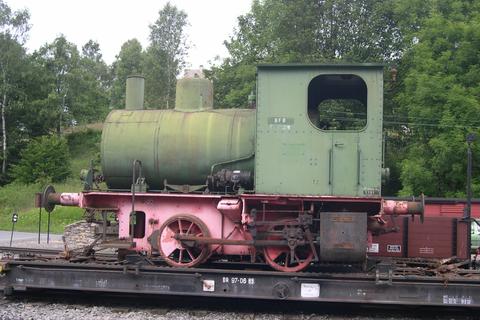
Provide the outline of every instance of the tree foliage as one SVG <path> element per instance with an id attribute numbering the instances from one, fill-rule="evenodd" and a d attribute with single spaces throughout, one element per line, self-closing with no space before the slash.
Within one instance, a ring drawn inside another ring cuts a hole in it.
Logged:
<path id="1" fill-rule="evenodd" d="M 145 76 L 145 107 L 155 109 L 169 108 L 174 107 L 176 79 L 180 72 L 186 65 L 185 59 L 188 48 L 185 28 L 188 24 L 186 13 L 168 2 L 159 12 L 156 21 L 150 25 L 149 44 L 145 51 L 137 39 L 128 40 L 123 45 L 112 66 L 113 76 L 113 81 L 111 93 L 111 108 L 122 108 L 125 104 L 125 88 L 126 78 L 130 75 L 140 74 Z"/>
<path id="2" fill-rule="evenodd" d="M 4 180 L 7 172 L 7 168 L 9 139 L 7 132 L 11 132 L 7 128 L 7 117 L 9 117 L 9 110 L 7 110 L 14 100 L 14 96 L 18 94 L 18 86 L 19 76 L 18 72 L 22 67 L 22 61 L 25 55 L 22 45 L 26 38 L 26 33 L 30 27 L 28 23 L 29 17 L 29 12 L 24 10 L 13 12 L 7 4 L 2 0 L 0 0 L 0 101 L 2 136 L 2 155 L 1 153 L 2 163 L 0 181 Z"/>
<path id="3" fill-rule="evenodd" d="M 185 28 L 188 23 L 186 13 L 168 2 L 159 13 L 157 20 L 150 27 L 150 44 L 145 53 L 145 66 L 144 70 L 147 84 L 146 89 L 146 103 L 147 107 L 156 108 L 170 108 L 174 106 L 176 78 L 185 65 L 185 57 L 188 49 Z"/>
<path id="4" fill-rule="evenodd" d="M 115 62 L 112 67 L 114 73 L 111 98 L 111 106 L 114 108 L 123 108 L 125 105 L 125 100 L 126 80 L 128 76 L 144 74 L 144 55 L 142 46 L 137 39 L 132 39 L 127 41 L 123 44 Z"/>
<path id="5" fill-rule="evenodd" d="M 466 148 L 465 137 L 468 132 L 480 133 L 478 117 L 480 110 L 480 55 L 480 4 L 475 1 L 458 1 L 441 1 L 436 3 L 429 17 L 416 35 L 417 42 L 402 61 L 402 82 L 396 101 L 408 119 L 405 136 L 408 140 L 405 159 L 401 163 L 401 179 L 403 186 L 400 194 L 410 194 L 424 192 L 429 195 L 442 196 L 465 196 Z M 479 171 L 480 150 L 476 149 L 476 163 L 475 172 Z M 474 180 L 474 189 L 480 192 L 480 181 L 477 176 Z"/>
<path id="6" fill-rule="evenodd" d="M 83 123 L 88 123 L 98 121 L 103 121 L 109 109 L 110 100 L 110 96 L 109 92 L 112 85 L 112 77 L 108 66 L 103 60 L 99 44 L 93 40 L 89 40 L 82 48 L 82 52 L 80 56 L 79 71 L 78 71 L 80 80 L 75 83 L 79 86 L 76 88 L 76 102 L 78 106 L 76 109 L 76 121 Z"/>
<path id="7" fill-rule="evenodd" d="M 158 108 L 173 106 L 176 77 L 184 66 L 187 47 L 184 28 L 187 24 L 186 14 L 169 3 L 159 12 L 158 18 L 150 27 L 150 46 L 144 51 L 136 38 L 125 43 L 112 66 L 108 66 L 103 60 L 99 43 L 89 39 L 80 49 L 63 35 L 37 49 L 31 54 L 26 52 L 24 45 L 30 27 L 28 10 L 13 12 L 4 1 L 0 0 L 0 104 L 3 123 L 0 144 L 2 151 L 0 158 L 3 164 L 0 185 L 8 182 L 11 177 L 9 173 L 9 166 L 19 162 L 21 157 L 21 151 L 31 139 L 56 132 L 58 136 L 63 133 L 64 129 L 84 123 L 103 121 L 110 108 L 122 108 L 125 100 L 125 80 L 129 74 L 144 74 L 147 79 L 146 105 Z"/>
<path id="8" fill-rule="evenodd" d="M 81 55 L 76 46 L 68 41 L 62 34 L 52 42 L 41 47 L 34 55 L 37 64 L 42 67 L 48 84 L 47 94 L 39 104 L 41 108 L 48 111 L 50 120 L 48 127 L 55 126 L 57 134 L 61 132 L 61 128 L 75 125 L 79 123 L 86 123 L 98 120 L 102 120 L 108 110 L 109 102 L 108 92 L 111 80 L 106 64 L 103 62 L 98 43 L 90 41 L 83 46 Z"/>
<path id="9" fill-rule="evenodd" d="M 408 45 L 408 38 L 404 35 L 417 27 L 417 15 L 404 17 L 410 21 L 401 23 L 398 19 L 401 12 L 399 2 L 392 0 L 383 1 L 367 0 L 287 0 L 254 0 L 250 12 L 238 18 L 238 24 L 235 34 L 225 44 L 230 54 L 219 66 L 213 67 L 207 74 L 214 81 L 216 105 L 228 107 L 238 107 L 246 104 L 248 94 L 254 89 L 255 75 L 255 65 L 259 63 L 332 62 L 340 60 L 350 62 L 390 62 L 398 59 Z M 413 8 L 418 6 L 417 1 L 409 0 Z"/>
<path id="10" fill-rule="evenodd" d="M 39 182 L 43 183 L 50 182 L 60 182 L 65 180 L 70 173 L 69 152 L 67 143 L 65 139 L 53 135 L 51 136 L 43 136 L 32 140 L 22 152 L 20 162 L 13 167 L 12 173 L 14 178 L 18 181 L 26 184 Z"/>

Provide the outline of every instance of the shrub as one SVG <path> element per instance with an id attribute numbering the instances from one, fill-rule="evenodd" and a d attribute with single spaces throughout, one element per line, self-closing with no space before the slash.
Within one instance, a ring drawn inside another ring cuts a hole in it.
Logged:
<path id="1" fill-rule="evenodd" d="M 26 184 L 39 182 L 43 183 L 50 182 L 59 182 L 64 181 L 70 175 L 70 159 L 67 141 L 63 138 L 55 136 L 42 136 L 31 141 L 21 153 L 21 159 L 18 164 L 13 167 L 12 176 L 18 181 Z"/>

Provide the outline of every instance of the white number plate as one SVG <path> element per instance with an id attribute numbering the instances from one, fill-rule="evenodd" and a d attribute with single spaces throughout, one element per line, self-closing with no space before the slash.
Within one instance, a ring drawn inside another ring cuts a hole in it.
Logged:
<path id="1" fill-rule="evenodd" d="M 301 297 L 306 298 L 318 298 L 320 294 L 320 285 L 315 283 L 301 283 Z"/>

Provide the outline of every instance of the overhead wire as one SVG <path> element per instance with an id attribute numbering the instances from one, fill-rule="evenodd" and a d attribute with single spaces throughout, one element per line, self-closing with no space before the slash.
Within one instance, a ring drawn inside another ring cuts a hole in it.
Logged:
<path id="1" fill-rule="evenodd" d="M 464 123 L 452 124 L 431 123 L 410 121 L 411 120 L 437 120 L 432 118 L 426 117 L 413 117 L 394 115 L 390 115 L 386 114 L 388 115 L 383 115 L 383 119 L 387 118 L 390 120 L 383 120 L 383 124 L 394 125 L 415 126 L 419 126 L 436 128 L 463 128 L 480 129 L 480 120 L 475 120 L 468 123 Z M 352 122 L 357 121 L 366 121 L 366 113 L 362 112 L 333 111 L 328 113 L 340 114 L 349 115 L 354 115 L 358 116 L 353 118 L 347 117 L 322 117 L 320 121 L 348 121 Z"/>

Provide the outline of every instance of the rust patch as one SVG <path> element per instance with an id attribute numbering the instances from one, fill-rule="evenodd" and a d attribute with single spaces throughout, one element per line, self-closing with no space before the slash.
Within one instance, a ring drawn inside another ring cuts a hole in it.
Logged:
<path id="1" fill-rule="evenodd" d="M 345 216 L 341 215 L 343 216 L 336 216 L 332 217 L 331 221 L 333 222 L 348 223 L 352 223 L 353 221 L 353 217 L 351 216 Z"/>
<path id="2" fill-rule="evenodd" d="M 353 243 L 347 242 L 341 242 L 343 243 L 338 243 L 334 244 L 334 248 L 346 249 L 350 249 L 350 250 L 354 248 L 354 247 Z"/>
<path id="3" fill-rule="evenodd" d="M 156 219 L 150 218 L 148 221 L 150 225 L 155 225 L 159 223 L 158 219 Z"/>

